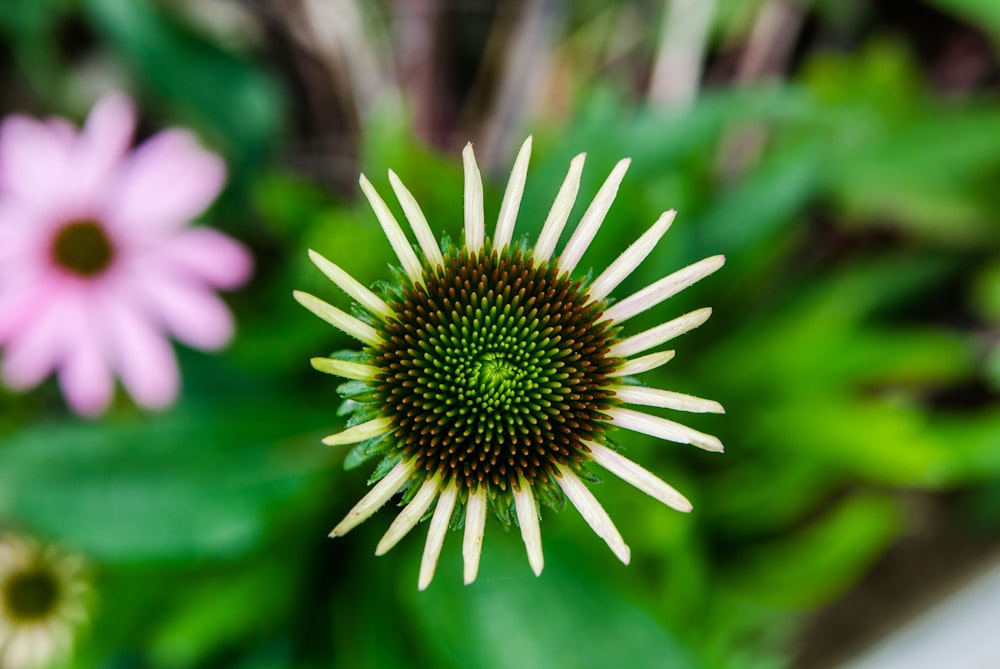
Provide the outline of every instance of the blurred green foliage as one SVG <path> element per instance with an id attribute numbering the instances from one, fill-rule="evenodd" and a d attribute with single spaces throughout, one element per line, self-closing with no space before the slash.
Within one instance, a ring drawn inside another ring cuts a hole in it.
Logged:
<path id="1" fill-rule="evenodd" d="M 690 516 L 663 509 L 619 481 L 605 481 L 598 495 L 632 547 L 632 566 L 621 567 L 573 513 L 543 517 L 548 567 L 540 580 L 530 575 L 518 537 L 490 525 L 479 582 L 459 586 L 459 541 L 449 537 L 435 584 L 424 594 L 415 590 L 420 543 L 413 537 L 385 559 L 369 555 L 388 513 L 333 543 L 323 534 L 364 490 L 367 471 L 342 469 L 343 451 L 324 448 L 318 438 L 340 428 L 334 380 L 310 372 L 308 358 L 354 345 L 298 308 L 289 297 L 293 287 L 313 292 L 346 309 L 348 301 L 307 263 L 305 250 L 313 247 L 367 283 L 385 277 L 393 256 L 366 204 L 333 196 L 312 180 L 280 164 L 272 151 L 287 130 L 288 91 L 274 72 L 250 56 L 219 45 L 166 4 L 143 0 L 8 0 L 0 5 L 0 26 L 15 80 L 48 112 L 83 113 L 71 63 L 58 41 L 65 21 L 82 22 L 100 53 L 114 62 L 157 122 L 190 124 L 229 160 L 235 186 L 213 221 L 255 245 L 261 272 L 248 291 L 231 299 L 242 329 L 233 347 L 216 360 L 185 352 L 182 359 L 186 390 L 183 400 L 165 415 L 143 416 L 123 401 L 105 420 L 86 424 L 66 416 L 52 384 L 30 396 L 0 395 L 0 520 L 79 550 L 93 562 L 100 602 L 74 667 L 309 669 L 324 667 L 695 667 L 739 669 L 788 666 L 788 644 L 803 616 L 843 595 L 913 523 L 904 492 L 963 490 L 981 526 L 1000 527 L 1000 415 L 993 390 L 1000 384 L 1000 275 L 997 179 L 1000 175 L 1000 102 L 994 94 L 944 100 L 931 89 L 910 45 L 879 35 L 852 53 L 811 52 L 791 81 L 709 90 L 685 111 L 637 105 L 601 83 L 587 87 L 570 119 L 535 128 L 536 146 L 517 231 L 534 239 L 573 154 L 589 152 L 576 218 L 616 160 L 631 155 L 634 164 L 584 266 L 604 267 L 668 207 L 681 213 L 664 243 L 617 292 L 621 296 L 710 253 L 729 256 L 724 271 L 629 324 L 635 330 L 706 304 L 716 309 L 712 321 L 677 343 L 678 357 L 647 382 L 722 401 L 727 417 L 691 417 L 692 426 L 720 435 L 729 452 L 719 457 L 627 433 L 619 437 L 628 454 L 681 489 L 696 505 Z M 463 176 L 456 155 L 439 155 L 414 138 L 406 116 L 392 111 L 365 118 L 360 164 L 385 195 L 389 166 L 408 184 L 436 230 L 460 238 Z M 938 0 L 940 5 L 1000 36 L 996 4 L 981 0 Z M 759 149 L 747 167 L 720 179 L 720 163 L 738 165 L 746 147 Z M 487 219 L 496 218 L 502 182 L 487 183 Z M 742 26 L 743 12 L 724 2 L 720 21 Z"/>

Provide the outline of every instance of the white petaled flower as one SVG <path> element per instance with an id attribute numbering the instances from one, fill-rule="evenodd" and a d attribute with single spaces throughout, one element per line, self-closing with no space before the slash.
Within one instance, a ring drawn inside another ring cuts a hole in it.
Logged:
<path id="1" fill-rule="evenodd" d="M 482 183 L 471 144 L 464 149 L 465 187 L 464 245 L 459 248 L 438 244 L 416 200 L 391 170 L 388 177 L 420 248 L 418 253 L 383 200 L 363 175 L 359 183 L 403 268 L 400 281 L 376 294 L 325 257 L 309 252 L 318 268 L 357 303 L 356 317 L 304 292 L 294 294 L 304 307 L 365 345 L 361 352 L 312 359 L 314 368 L 350 380 L 338 389 L 358 407 L 345 430 L 323 440 L 328 445 L 355 444 L 351 462 L 381 455 L 371 490 L 330 533 L 340 537 L 372 515 L 399 492 L 404 506 L 376 548 L 377 556 L 389 550 L 429 513 L 430 521 L 419 577 L 420 590 L 430 584 L 448 527 L 464 528 L 464 582 L 476 580 L 488 509 L 504 524 L 518 524 L 533 572 L 540 574 L 544 565 L 539 523 L 539 504 L 561 508 L 567 498 L 622 562 L 629 563 L 630 549 L 584 481 L 595 479 L 585 465 L 592 462 L 680 512 L 692 509 L 686 497 L 648 471 L 620 454 L 607 437 L 609 427 L 623 428 L 712 451 L 723 451 L 719 439 L 631 405 L 691 412 L 724 412 L 718 402 L 636 384 L 632 377 L 670 361 L 674 351 L 649 352 L 706 322 L 712 310 L 702 308 L 641 332 L 621 335 L 630 318 L 651 308 L 723 266 L 723 256 L 710 257 L 678 271 L 612 304 L 608 297 L 650 253 L 673 221 L 675 211 L 666 212 L 591 283 L 572 276 L 611 206 L 630 161 L 617 163 L 557 257 L 554 250 L 576 200 L 585 155 L 575 157 L 534 245 L 513 243 L 513 232 L 524 187 L 531 148 L 530 136 L 517 155 L 492 238 L 485 236 Z"/>
<path id="2" fill-rule="evenodd" d="M 72 647 L 77 630 L 86 620 L 90 590 L 85 577 L 85 568 L 81 559 L 58 552 L 50 546 L 43 546 L 30 538 L 11 535 L 0 535 L 0 666 L 4 669 L 28 669 L 45 666 Z"/>

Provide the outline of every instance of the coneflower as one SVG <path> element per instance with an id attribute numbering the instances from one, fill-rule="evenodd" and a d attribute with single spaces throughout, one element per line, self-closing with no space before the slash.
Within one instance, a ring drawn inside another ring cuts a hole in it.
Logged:
<path id="1" fill-rule="evenodd" d="M 592 282 L 575 279 L 573 273 L 611 206 L 630 161 L 620 160 L 600 189 L 558 257 L 553 254 L 578 192 L 585 155 L 575 157 L 534 246 L 512 242 L 531 149 L 530 136 L 517 155 L 492 239 L 485 235 L 482 182 L 471 145 L 465 146 L 464 246 L 439 245 L 414 197 L 390 169 L 388 177 L 418 243 L 418 254 L 383 200 L 363 175 L 359 181 L 403 269 L 396 283 L 375 293 L 335 264 L 311 250 L 310 257 L 320 270 L 357 303 L 355 317 L 307 293 L 294 293 L 301 305 L 365 345 L 360 352 L 313 359 L 315 369 L 351 380 L 338 388 L 357 407 L 345 430 L 323 440 L 328 445 L 355 444 L 354 460 L 382 456 L 371 480 L 374 486 L 330 533 L 340 537 L 369 517 L 399 492 L 403 508 L 376 547 L 377 556 L 387 552 L 433 509 L 419 576 L 420 590 L 430 584 L 448 527 L 464 528 L 463 558 L 466 584 L 477 576 L 488 508 L 504 524 L 518 524 L 533 572 L 540 574 L 544 565 L 539 523 L 539 502 L 559 509 L 567 498 L 622 562 L 628 564 L 631 552 L 603 508 L 583 481 L 595 479 L 586 466 L 591 461 L 680 512 L 692 509 L 687 499 L 652 473 L 621 455 L 605 435 L 612 426 L 721 452 L 720 440 L 663 417 L 629 408 L 627 404 L 695 412 L 723 412 L 718 402 L 636 384 L 632 377 L 670 361 L 674 351 L 649 352 L 706 321 L 712 310 L 700 309 L 636 334 L 622 335 L 622 324 L 720 268 L 725 258 L 716 255 L 686 267 L 615 303 L 608 296 L 648 255 L 672 223 L 675 212 L 669 210 Z"/>

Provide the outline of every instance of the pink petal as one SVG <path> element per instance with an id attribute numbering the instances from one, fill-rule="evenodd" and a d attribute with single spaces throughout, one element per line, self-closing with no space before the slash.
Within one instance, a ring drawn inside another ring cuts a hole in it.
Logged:
<path id="1" fill-rule="evenodd" d="M 15 197 L 0 197 L 0 276 L 9 273 L 22 274 L 24 267 L 36 265 L 37 249 L 49 240 L 49 222 L 46 217 L 40 215 Z"/>
<path id="2" fill-rule="evenodd" d="M 13 198 L 7 197 L 0 197 L 0 259 L 12 254 L 10 250 L 10 245 L 19 242 L 26 226 L 26 219 L 23 210 Z"/>
<path id="3" fill-rule="evenodd" d="M 205 350 L 216 350 L 225 346 L 231 339 L 234 329 L 233 317 L 223 301 L 210 291 L 200 286 L 164 273 L 150 274 L 141 287 L 144 300 L 161 323 L 179 340 L 193 347 Z"/>
<path id="4" fill-rule="evenodd" d="M 113 379 L 109 367 L 101 352 L 96 346 L 96 342 L 89 342 L 85 344 L 81 342 L 72 352 L 62 367 L 59 374 L 60 385 L 67 402 L 73 411 L 84 416 L 96 416 L 104 412 L 110 403 L 114 389 Z"/>
<path id="5" fill-rule="evenodd" d="M 70 122 L 63 118 L 57 117 L 50 117 L 44 122 L 55 137 L 66 146 L 68 151 L 77 140 L 77 130 Z"/>
<path id="6" fill-rule="evenodd" d="M 0 187 L 34 203 L 46 206 L 53 196 L 57 196 L 66 183 L 72 142 L 68 143 L 64 130 L 59 130 L 59 125 L 51 125 L 20 115 L 13 115 L 4 120 L 0 128 Z"/>
<path id="7" fill-rule="evenodd" d="M 225 165 L 220 157 L 202 148 L 192 134 L 186 131 L 175 129 L 161 132 L 136 149 L 131 158 L 125 162 L 107 213 L 108 219 L 124 229 L 136 229 L 155 232 L 180 227 L 204 211 L 221 191 L 226 178 Z"/>
<path id="8" fill-rule="evenodd" d="M 73 308 L 67 310 L 65 328 L 73 335 L 72 345 L 68 347 L 59 372 L 59 380 L 64 395 L 71 408 L 79 414 L 86 416 L 96 416 L 105 410 L 113 397 L 114 381 L 100 333 L 93 321 L 93 312 L 88 309 L 85 301 L 81 299 Z"/>
<path id="9" fill-rule="evenodd" d="M 5 284 L 0 291 L 0 343 L 24 336 L 23 333 L 33 327 L 39 316 L 47 312 L 50 305 L 50 299 L 45 288 L 18 280 L 15 276 L 10 282 Z"/>
<path id="10" fill-rule="evenodd" d="M 189 273 L 195 278 L 217 288 L 228 289 L 235 289 L 247 281 L 252 273 L 253 265 L 252 257 L 245 247 L 230 237 L 213 229 L 197 227 L 179 233 L 157 249 L 158 255 L 183 273 Z"/>
<path id="11" fill-rule="evenodd" d="M 114 364 L 126 389 L 139 405 L 152 409 L 162 409 L 170 405 L 177 397 L 179 386 L 179 374 L 175 356 L 168 342 L 139 311 L 119 300 L 106 306 L 105 335 L 113 346 Z"/>
<path id="12" fill-rule="evenodd" d="M 95 104 L 82 131 L 74 156 L 73 188 L 76 192 L 85 195 L 100 190 L 118 163 L 128 151 L 132 140 L 136 121 L 136 115 L 133 103 L 127 96 L 119 93 L 113 93 L 104 96 Z"/>
<path id="13" fill-rule="evenodd" d="M 66 328 L 58 303 L 50 300 L 49 302 L 35 302 L 32 307 L 35 313 L 21 313 L 24 317 L 14 337 L 8 342 L 4 352 L 2 370 L 3 379 L 8 386 L 17 390 L 25 390 L 36 386 L 57 366 L 65 344 Z"/>
<path id="14" fill-rule="evenodd" d="M 22 291 L 8 290 L 0 292 L 0 344 L 15 336 L 22 326 L 28 306 L 32 303 L 31 296 L 26 296 Z"/>

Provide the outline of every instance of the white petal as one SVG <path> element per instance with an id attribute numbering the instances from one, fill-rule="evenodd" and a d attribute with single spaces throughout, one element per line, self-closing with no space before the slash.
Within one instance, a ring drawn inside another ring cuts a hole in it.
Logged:
<path id="1" fill-rule="evenodd" d="M 321 372 L 338 376 L 345 378 L 363 381 L 369 381 L 374 380 L 379 370 L 378 368 L 370 365 L 328 358 L 317 357 L 311 359 L 311 363 L 314 369 Z"/>
<path id="2" fill-rule="evenodd" d="M 702 308 L 632 336 L 612 346 L 609 355 L 613 357 L 621 357 L 625 358 L 658 346 L 699 326 L 709 319 L 712 312 L 711 308 Z"/>
<path id="3" fill-rule="evenodd" d="M 623 281 L 627 278 L 650 253 L 671 225 L 676 215 L 676 210 L 671 210 L 662 214 L 656 222 L 637 240 L 610 265 L 591 285 L 588 292 L 591 299 L 597 301 L 604 299 Z"/>
<path id="4" fill-rule="evenodd" d="M 419 591 L 427 588 L 433 577 L 459 491 L 457 484 L 453 483 L 445 488 L 438 499 L 438 503 L 431 521 L 421 563 L 418 586 Z"/>
<path id="5" fill-rule="evenodd" d="M 379 346 L 384 341 L 374 328 L 337 308 L 310 294 L 300 291 L 294 291 L 293 295 L 298 302 L 322 319 L 349 335 L 371 346 Z"/>
<path id="6" fill-rule="evenodd" d="M 392 213 L 366 177 L 362 174 L 359 181 L 360 185 L 370 204 L 386 236 L 405 271 L 414 284 L 421 285 L 423 281 L 423 270 L 419 260 L 406 237 Z"/>
<path id="7" fill-rule="evenodd" d="M 678 443 L 693 445 L 708 451 L 723 452 L 723 444 L 716 438 L 670 420 L 649 414 L 619 407 L 607 409 L 606 413 L 611 419 L 611 423 L 617 426 Z"/>
<path id="8" fill-rule="evenodd" d="M 357 443 L 380 436 L 390 431 L 392 426 L 390 418 L 379 417 L 352 427 L 346 429 L 341 432 L 326 437 L 321 441 L 327 445 L 340 445 Z"/>
<path id="9" fill-rule="evenodd" d="M 423 517 L 437 495 L 440 488 L 440 480 L 433 476 L 426 479 L 416 494 L 395 519 L 376 547 L 375 555 L 380 556 L 386 553 L 400 541 Z"/>
<path id="10" fill-rule="evenodd" d="M 526 547 L 529 563 L 536 576 L 540 575 L 544 566 L 544 558 L 542 548 L 538 512 L 533 494 L 530 485 L 522 478 L 520 482 L 520 488 L 513 490 L 516 511 L 523 541 Z"/>
<path id="11" fill-rule="evenodd" d="M 628 483 L 670 507 L 687 513 L 692 507 L 691 503 L 675 489 L 644 468 L 603 445 L 593 442 L 585 442 L 590 449 L 593 461 Z"/>
<path id="12" fill-rule="evenodd" d="M 631 162 L 631 158 L 619 161 L 599 190 L 564 249 L 558 260 L 560 270 L 568 274 L 572 273 L 595 236 L 614 200 L 621 182 Z"/>
<path id="13" fill-rule="evenodd" d="M 620 385 L 611 387 L 618 399 L 626 403 L 665 408 L 695 413 L 725 413 L 724 409 L 718 402 L 681 393 L 648 387 Z"/>
<path id="14" fill-rule="evenodd" d="M 630 558 L 630 549 L 624 542 L 620 534 L 612 521 L 597 499 L 576 475 L 566 467 L 560 467 L 561 476 L 557 476 L 556 481 L 570 500 L 597 535 L 603 539 L 618 558 L 625 564 L 629 564 Z"/>
<path id="15" fill-rule="evenodd" d="M 493 243 L 493 248 L 500 249 L 510 244 L 525 184 L 532 145 L 532 139 L 530 135 L 524 142 L 515 160 L 505 193 L 498 218 Z"/>
<path id="16" fill-rule="evenodd" d="M 534 259 L 539 263 L 548 260 L 554 251 L 561 233 L 572 210 L 579 189 L 582 170 L 585 160 L 585 154 L 581 153 L 572 160 L 567 174 L 546 219 L 534 249 L 533 254 Z"/>
<path id="17" fill-rule="evenodd" d="M 342 290 L 370 312 L 385 319 L 389 317 L 392 313 L 387 304 L 366 287 L 341 268 L 318 253 L 310 249 L 308 254 L 313 263 L 334 283 Z"/>
<path id="18" fill-rule="evenodd" d="M 464 583 L 468 585 L 475 581 L 478 573 L 483 542 L 487 508 L 487 499 L 485 487 L 481 486 L 470 492 L 466 506 L 466 514 L 463 545 Z"/>
<path id="19" fill-rule="evenodd" d="M 725 263 L 725 256 L 717 255 L 702 260 L 667 276 L 613 305 L 605 312 L 604 317 L 619 323 L 658 304 L 688 287 L 719 269 Z"/>
<path id="20" fill-rule="evenodd" d="M 465 234 L 466 249 L 472 253 L 476 253 L 483 249 L 485 240 L 485 228 L 482 179 L 475 158 L 471 142 L 468 142 L 463 151 L 463 159 L 465 179 L 464 190 Z"/>
<path id="21" fill-rule="evenodd" d="M 413 473 L 415 468 L 413 464 L 401 461 L 384 477 L 376 483 L 372 489 L 352 508 L 344 518 L 330 533 L 330 537 L 342 536 L 358 525 L 366 520 L 387 502 L 405 483 Z"/>
<path id="22" fill-rule="evenodd" d="M 630 376 L 654 369 L 664 364 L 672 359 L 676 352 L 672 350 L 668 350 L 651 354 L 625 361 L 620 367 L 608 375 L 617 377 Z"/>
<path id="23" fill-rule="evenodd" d="M 388 171 L 390 183 L 401 205 L 426 259 L 433 268 L 445 264 L 440 248 L 420 207 L 410 192 L 393 171 Z"/>

